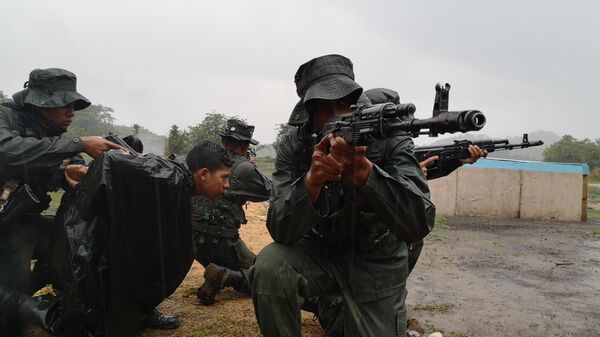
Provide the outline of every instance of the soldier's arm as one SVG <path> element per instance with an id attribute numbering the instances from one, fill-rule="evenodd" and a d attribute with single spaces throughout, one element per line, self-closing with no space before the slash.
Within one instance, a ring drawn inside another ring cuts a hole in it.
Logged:
<path id="1" fill-rule="evenodd" d="M 301 171 L 298 167 L 297 163 L 302 158 L 297 158 L 292 147 L 291 134 L 278 146 L 275 167 L 275 171 L 272 178 L 272 189 L 267 220 L 267 227 L 272 237 L 276 242 L 285 244 L 292 245 L 302 238 L 317 222 L 319 218 L 318 212 L 310 198 L 305 185 L 304 180 L 306 176 L 306 172 Z"/>
<path id="2" fill-rule="evenodd" d="M 259 171 L 254 165 L 248 161 L 240 163 L 236 168 L 234 173 L 230 178 L 230 187 L 225 193 L 230 193 L 241 199 L 253 202 L 259 202 L 269 200 L 271 188 L 271 181 Z"/>
<path id="3" fill-rule="evenodd" d="M 417 241 L 425 237 L 433 228 L 435 217 L 435 207 L 429 199 L 429 191 L 426 180 L 417 161 L 414 157 L 414 145 L 411 138 L 405 137 L 397 137 L 388 141 L 387 146 L 392 148 L 386 151 L 389 155 L 383 167 L 375 165 L 368 177 L 366 184 L 358 191 L 357 196 L 361 202 L 366 203 L 389 227 L 398 238 L 409 243 Z"/>
<path id="4" fill-rule="evenodd" d="M 11 121 L 8 115 L 0 111 L 0 169 L 7 174 L 18 177 L 28 174 L 30 175 L 57 169 L 65 158 L 67 159 L 83 151 L 83 145 L 79 138 L 75 138 L 63 136 L 38 139 L 31 137 L 21 137 L 18 132 L 14 129 L 14 121 Z"/>

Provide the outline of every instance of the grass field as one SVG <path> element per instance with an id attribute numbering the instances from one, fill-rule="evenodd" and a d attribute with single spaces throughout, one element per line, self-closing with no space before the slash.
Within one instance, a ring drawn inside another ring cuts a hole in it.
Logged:
<path id="1" fill-rule="evenodd" d="M 270 178 L 274 170 L 274 159 L 270 158 L 257 158 L 256 161 L 256 165 L 259 171 L 266 176 Z"/>

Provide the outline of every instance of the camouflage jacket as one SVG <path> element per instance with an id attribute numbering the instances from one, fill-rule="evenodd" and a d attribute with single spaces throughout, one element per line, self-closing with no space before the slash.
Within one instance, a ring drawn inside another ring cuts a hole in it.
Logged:
<path id="1" fill-rule="evenodd" d="M 315 203 L 311 202 L 304 183 L 304 179 L 310 167 L 312 148 L 298 138 L 299 131 L 290 133 L 278 147 L 267 225 L 269 232 L 276 242 L 292 245 L 313 229 L 322 235 L 325 240 L 342 249 L 370 250 L 374 244 L 391 239 L 395 242 L 399 240 L 410 243 L 424 238 L 433 227 L 435 214 L 435 208 L 429 199 L 429 192 L 425 178 L 414 156 L 414 145 L 410 137 L 396 137 L 373 143 L 369 147 L 367 157 L 375 164 L 365 186 L 357 190 L 342 178 L 342 183 L 323 187 Z"/>
<path id="2" fill-rule="evenodd" d="M 201 196 L 193 197 L 192 225 L 195 231 L 209 235 L 216 236 L 221 236 L 214 231 L 221 229 L 229 230 L 229 233 L 237 234 L 241 224 L 248 223 L 242 206 L 249 201 L 256 202 L 265 201 L 269 199 L 271 184 L 268 178 L 261 174 L 255 166 L 242 156 L 234 155 L 234 164 L 231 170 L 229 181 L 230 186 L 221 198 L 213 201 Z M 226 238 L 227 234 L 222 235 Z"/>

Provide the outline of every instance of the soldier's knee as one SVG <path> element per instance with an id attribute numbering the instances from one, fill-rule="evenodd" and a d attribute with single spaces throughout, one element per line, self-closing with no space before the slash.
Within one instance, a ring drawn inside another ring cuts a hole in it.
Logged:
<path id="1" fill-rule="evenodd" d="M 297 296 L 299 283 L 301 284 L 303 279 L 289 262 L 294 260 L 293 256 L 294 254 L 293 248 L 281 244 L 273 243 L 264 248 L 257 256 L 254 266 L 251 269 L 251 274 L 252 292 L 260 294 L 282 296 L 284 297 Z"/>
<path id="2" fill-rule="evenodd" d="M 278 270 L 285 266 L 287 260 L 286 258 L 291 252 L 291 248 L 287 246 L 281 244 L 275 243 L 271 243 L 263 248 L 255 258 L 254 269 L 254 276 L 271 276 L 275 270 Z"/>

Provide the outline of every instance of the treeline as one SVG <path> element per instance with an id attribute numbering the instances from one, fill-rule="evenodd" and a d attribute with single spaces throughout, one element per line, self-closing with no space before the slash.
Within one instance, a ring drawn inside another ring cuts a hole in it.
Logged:
<path id="1" fill-rule="evenodd" d="M 142 141 L 144 145 L 144 152 L 162 154 L 164 149 L 165 137 L 154 133 L 138 124 L 130 126 L 118 125 L 114 124 L 115 119 L 113 116 L 114 110 L 101 104 L 96 105 L 92 104 L 87 108 L 76 112 L 73 122 L 66 133 L 72 136 L 100 136 L 105 135 L 111 132 L 123 137 L 130 135 L 137 135 Z M 0 92 L 0 103 L 11 100 L 1 90 Z"/>
<path id="2" fill-rule="evenodd" d="M 174 153 L 179 155 L 187 153 L 193 146 L 205 140 L 209 140 L 219 144 L 221 143 L 219 133 L 224 131 L 227 125 L 227 119 L 234 118 L 246 121 L 236 116 L 228 116 L 217 112 L 213 112 L 206 115 L 202 122 L 190 127 L 183 129 L 176 125 L 172 125 L 168 134 L 164 152 L 166 156 Z M 276 146 L 282 140 L 283 136 L 293 128 L 285 123 L 281 123 L 276 128 L 277 133 L 275 142 L 272 146 Z M 273 147 L 267 144 L 261 144 L 254 148 L 258 151 L 266 147 Z M 274 159 L 274 150 L 272 157 Z"/>
<path id="3" fill-rule="evenodd" d="M 544 150 L 544 161 L 555 162 L 580 163 L 587 163 L 590 169 L 597 172 L 600 171 L 600 138 L 595 139 L 594 141 L 587 139 L 579 140 L 570 135 L 565 135 L 557 142 L 556 142 Z"/>
<path id="4" fill-rule="evenodd" d="M 234 116 L 230 117 L 220 113 L 213 112 L 208 114 L 207 114 L 203 121 L 193 126 L 189 126 L 187 129 L 183 129 L 176 125 L 172 125 L 169 131 L 165 145 L 164 151 L 165 155 L 175 154 L 182 155 L 188 152 L 195 145 L 205 140 L 210 140 L 220 145 L 220 138 L 218 133 L 226 129 L 228 118 L 238 118 Z"/>

